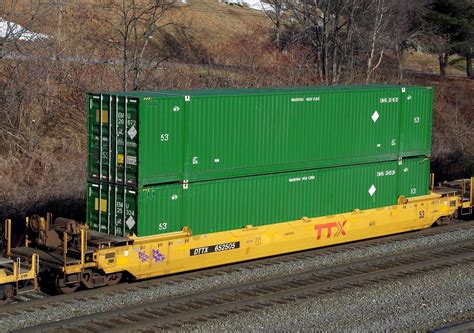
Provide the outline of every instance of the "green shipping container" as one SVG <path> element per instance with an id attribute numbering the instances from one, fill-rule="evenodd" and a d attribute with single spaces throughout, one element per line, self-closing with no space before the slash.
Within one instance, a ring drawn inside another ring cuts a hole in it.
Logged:
<path id="1" fill-rule="evenodd" d="M 430 156 L 433 100 L 433 90 L 428 87 L 372 86 L 342 86 L 283 89 L 254 89 L 117 93 L 89 95 L 88 140 L 88 178 L 92 181 L 101 181 L 138 187 L 177 181 L 197 181 L 364 163 L 397 159 L 401 157 Z"/>
<path id="2" fill-rule="evenodd" d="M 88 223 L 91 229 L 117 235 L 134 233 L 140 236 L 154 235 L 181 230 L 182 226 L 188 226 L 194 234 L 202 234 L 241 228 L 247 225 L 257 226 L 299 219 L 303 217 L 314 217 L 346 212 L 356 209 L 367 209 L 397 204 L 399 196 L 411 197 L 427 194 L 429 185 L 429 160 L 425 158 L 407 158 L 400 162 L 394 161 L 284 173 L 191 183 L 186 186 L 179 184 L 168 184 L 139 189 L 133 189 L 108 183 L 88 183 Z"/>

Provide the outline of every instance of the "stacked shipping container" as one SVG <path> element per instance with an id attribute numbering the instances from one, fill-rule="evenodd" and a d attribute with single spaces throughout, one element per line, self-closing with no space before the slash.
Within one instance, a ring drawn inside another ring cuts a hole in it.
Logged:
<path id="1" fill-rule="evenodd" d="M 94 229 L 119 235 L 133 233 L 143 236 L 180 230 L 185 224 L 196 234 L 241 228 L 246 225 L 260 225 L 360 209 L 372 208 L 395 204 L 399 195 L 411 196 L 427 194 L 428 186 L 429 162 L 416 156 L 428 156 L 430 152 L 433 90 L 425 87 L 366 86 L 294 89 L 174 91 L 153 93 L 93 94 L 89 95 L 89 156 L 88 223 Z"/>
<path id="2" fill-rule="evenodd" d="M 88 173 L 91 180 L 141 187 L 167 182 L 205 180 L 381 161 L 393 160 L 403 157 L 429 155 L 431 143 L 431 119 L 433 91 L 427 88 L 390 86 L 370 87 L 365 86 L 269 90 L 218 90 L 148 93 L 106 94 L 89 96 L 89 154 Z"/>
<path id="3" fill-rule="evenodd" d="M 133 233 L 140 235 L 150 235 L 182 230 L 182 226 L 189 226 L 194 234 L 200 234 L 241 228 L 246 225 L 256 226 L 300 219 L 304 217 L 314 217 L 346 212 L 356 209 L 367 209 L 396 204 L 399 196 L 411 197 L 426 194 L 429 182 L 429 161 L 425 158 L 409 158 L 400 163 L 398 161 L 378 162 L 367 164 L 263 175 L 190 183 L 185 190 L 181 184 L 162 184 L 136 189 L 104 183 L 90 183 L 88 190 L 88 220 L 92 229 L 119 235 Z"/>

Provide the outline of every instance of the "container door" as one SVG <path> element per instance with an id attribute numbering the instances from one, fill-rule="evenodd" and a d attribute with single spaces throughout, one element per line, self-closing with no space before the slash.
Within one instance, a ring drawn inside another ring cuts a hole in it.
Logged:
<path id="1" fill-rule="evenodd" d="M 87 222 L 90 228 L 97 231 L 119 236 L 124 236 L 136 234 L 137 226 L 137 191 L 113 184 L 99 183 L 89 183 L 87 197 Z"/>
<path id="2" fill-rule="evenodd" d="M 91 95 L 89 102 L 89 163 L 89 179 L 110 182 L 119 184 L 136 185 L 138 173 L 137 163 L 138 153 L 138 114 L 139 100 L 124 96 L 104 95 Z"/>
<path id="3" fill-rule="evenodd" d="M 112 118 L 111 107 L 111 96 L 107 95 L 89 95 L 89 101 L 88 124 L 88 178 L 97 181 L 112 181 L 109 171 L 110 167 L 109 156 L 110 158 L 111 138 L 113 126 L 111 122 Z"/>
<path id="4" fill-rule="evenodd" d="M 422 155 L 429 156 L 431 149 L 431 134 L 432 124 L 433 102 L 433 89 L 429 87 L 425 88 L 417 87 L 408 87 L 402 88 L 402 100 L 401 109 L 402 117 L 401 121 L 400 150 L 402 157 L 417 156 Z"/>
<path id="5" fill-rule="evenodd" d="M 115 138 L 114 157 L 114 168 L 113 175 L 117 184 L 137 185 L 138 179 L 138 152 L 139 130 L 138 126 L 139 108 L 139 100 L 123 96 L 116 96 L 112 99 L 115 100 L 115 128 L 114 130 L 116 134 Z"/>

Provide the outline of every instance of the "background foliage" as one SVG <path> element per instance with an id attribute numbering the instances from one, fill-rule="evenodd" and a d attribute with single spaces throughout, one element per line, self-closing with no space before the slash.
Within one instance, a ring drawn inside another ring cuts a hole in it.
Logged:
<path id="1" fill-rule="evenodd" d="M 0 3 L 0 18 L 22 25 L 24 29 L 48 35 L 48 38 L 26 40 L 13 31 L 0 39 L 0 217 L 48 210 L 54 213 L 82 219 L 84 208 L 86 149 L 86 118 L 85 95 L 88 91 L 180 89 L 230 87 L 296 86 L 384 82 L 391 83 L 433 85 L 436 90 L 433 143 L 433 169 L 443 179 L 474 175 L 473 127 L 474 83 L 466 77 L 472 55 L 473 4 L 471 0 L 410 1 L 406 0 L 331 0 L 294 1 L 268 0 L 275 10 L 264 12 L 228 5 L 212 0 L 192 0 L 185 4 L 163 0 L 81 0 L 77 1 L 55 0 L 5 0 Z M 438 62 L 443 78 L 436 74 Z"/>

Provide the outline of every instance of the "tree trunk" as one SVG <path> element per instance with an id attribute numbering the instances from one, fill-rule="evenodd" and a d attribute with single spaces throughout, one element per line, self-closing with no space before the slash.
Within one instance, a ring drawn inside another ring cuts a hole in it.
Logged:
<path id="1" fill-rule="evenodd" d="M 466 58 L 466 69 L 467 77 L 470 79 L 474 79 L 472 64 L 472 59 L 471 55 L 467 55 Z"/>
<path id="2" fill-rule="evenodd" d="M 281 24 L 279 15 L 281 15 L 278 12 L 275 24 L 276 28 L 276 41 L 277 49 L 280 51 L 282 51 L 281 40 Z"/>
<path id="3" fill-rule="evenodd" d="M 398 83 L 400 83 L 402 82 L 404 78 L 403 67 L 403 58 L 404 48 L 402 44 L 403 43 L 398 42 L 395 46 L 395 53 L 397 61 L 398 79 Z"/>
<path id="4" fill-rule="evenodd" d="M 445 77 L 446 75 L 446 70 L 448 63 L 448 57 L 447 53 L 441 52 L 439 54 L 439 61 L 440 75 L 441 77 Z"/>
<path id="5" fill-rule="evenodd" d="M 332 84 L 336 84 L 338 79 L 337 71 L 338 63 L 338 56 L 337 52 L 338 50 L 335 44 L 334 46 L 333 44 L 332 66 Z M 334 43 L 336 42 L 336 38 L 334 35 Z"/>

